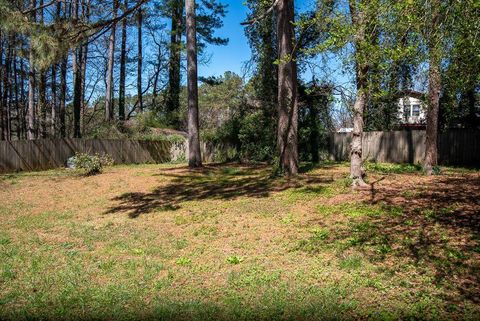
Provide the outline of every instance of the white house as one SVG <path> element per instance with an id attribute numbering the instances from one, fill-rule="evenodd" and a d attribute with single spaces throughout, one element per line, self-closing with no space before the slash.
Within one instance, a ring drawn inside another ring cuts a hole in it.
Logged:
<path id="1" fill-rule="evenodd" d="M 425 103 L 421 99 L 423 95 L 422 93 L 411 91 L 405 93 L 398 101 L 398 116 L 401 124 L 410 125 L 416 125 L 425 124 L 426 122 L 427 107 Z"/>

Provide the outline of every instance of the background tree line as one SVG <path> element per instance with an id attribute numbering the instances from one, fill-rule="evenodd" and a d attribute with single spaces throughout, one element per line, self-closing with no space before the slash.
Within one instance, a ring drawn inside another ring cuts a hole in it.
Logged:
<path id="1" fill-rule="evenodd" d="M 424 100 L 427 105 L 427 150 L 424 166 L 429 173 L 435 165 L 438 130 L 454 127 L 478 128 L 478 101 L 480 82 L 479 15 L 480 7 L 477 1 L 431 0 L 319 0 L 298 11 L 294 0 L 247 0 L 245 4 L 250 12 L 245 22 L 245 31 L 253 56 L 245 65 L 246 78 L 228 72 L 222 77 L 201 78 L 194 84 L 186 81 L 187 31 L 186 2 L 177 0 L 140 1 L 58 0 L 0 1 L 0 114 L 2 139 L 33 139 L 51 137 L 143 137 L 157 133 L 151 128 L 169 128 L 185 131 L 197 130 L 202 139 L 234 145 L 241 160 L 275 161 L 286 174 L 297 174 L 299 160 L 318 161 L 326 133 L 337 127 L 353 126 L 352 159 L 352 177 L 357 185 L 362 185 L 361 147 L 362 133 L 366 130 L 390 130 L 398 125 L 398 99 L 411 89 L 425 91 Z M 196 41 L 190 53 L 204 63 L 210 59 L 204 50 L 206 44 L 225 45 L 229 41 L 215 36 L 215 30 L 222 26 L 227 7 L 218 0 L 203 0 L 193 3 Z M 338 68 L 352 81 L 342 85 L 332 74 Z M 199 106 L 198 116 L 190 114 L 194 105 Z M 200 130 L 190 121 L 188 115 L 196 119 Z"/>

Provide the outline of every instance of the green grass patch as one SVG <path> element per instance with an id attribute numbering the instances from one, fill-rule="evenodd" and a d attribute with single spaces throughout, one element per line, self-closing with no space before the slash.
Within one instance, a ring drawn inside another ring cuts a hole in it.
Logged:
<path id="1" fill-rule="evenodd" d="M 401 215 L 403 212 L 402 208 L 397 206 L 387 205 L 382 203 L 378 204 L 372 204 L 356 202 L 351 202 L 349 203 L 345 203 L 332 205 L 328 205 L 322 204 L 317 206 L 317 212 L 323 216 L 338 215 L 344 215 L 351 218 L 374 216 L 390 215 L 395 216 Z"/>
<path id="2" fill-rule="evenodd" d="M 422 171 L 422 166 L 419 164 L 403 164 L 385 163 L 365 162 L 364 167 L 367 172 L 372 172 L 380 174 L 399 174 L 414 173 L 418 173 Z"/>

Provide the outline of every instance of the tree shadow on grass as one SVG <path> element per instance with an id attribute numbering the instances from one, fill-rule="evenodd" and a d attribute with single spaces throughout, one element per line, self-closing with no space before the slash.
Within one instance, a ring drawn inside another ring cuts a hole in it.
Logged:
<path id="1" fill-rule="evenodd" d="M 384 260 L 395 270 L 410 265 L 414 266 L 417 272 L 434 274 L 433 283 L 439 286 L 453 289 L 445 293 L 444 301 L 461 305 L 464 299 L 480 304 L 480 280 L 480 177 L 476 175 L 451 177 L 441 176 L 428 181 L 422 186 L 406 185 L 380 186 L 365 193 L 364 206 L 382 207 L 383 215 L 369 215 L 350 222 L 344 229 L 335 236 L 335 241 L 339 241 L 361 250 L 373 262 L 377 262 L 380 266 Z"/>
<path id="2" fill-rule="evenodd" d="M 193 170 L 186 168 L 167 169 L 156 175 L 166 178 L 169 182 L 165 185 L 159 186 L 149 193 L 126 193 L 112 199 L 119 204 L 110 208 L 106 214 L 112 214 L 122 212 L 128 212 L 129 217 L 135 218 L 141 215 L 155 211 L 178 210 L 183 202 L 207 200 L 229 200 L 241 197 L 262 198 L 269 197 L 272 192 L 279 192 L 291 188 L 298 188 L 308 184 L 317 184 L 331 182 L 331 177 L 316 175 L 300 175 L 292 179 L 280 178 L 272 178 L 269 167 L 261 165 L 245 167 L 234 165 L 227 166 L 207 166 Z"/>

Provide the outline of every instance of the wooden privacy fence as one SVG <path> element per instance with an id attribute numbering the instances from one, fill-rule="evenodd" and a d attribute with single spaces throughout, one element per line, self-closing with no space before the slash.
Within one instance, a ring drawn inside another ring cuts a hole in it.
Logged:
<path id="1" fill-rule="evenodd" d="M 365 132 L 363 138 L 363 159 L 378 162 L 407 163 L 422 163 L 425 153 L 425 131 L 421 130 L 412 130 L 410 131 L 372 132 Z M 480 130 L 450 130 L 439 135 L 438 140 L 439 163 L 443 165 L 470 166 L 480 166 Z M 339 161 L 349 160 L 350 146 L 352 135 L 351 133 L 335 133 L 330 136 L 329 147 L 329 154 L 331 159 Z"/>
<path id="2" fill-rule="evenodd" d="M 41 140 L 23 141 L 0 141 L 0 172 L 26 171 L 52 169 L 65 166 L 68 158 L 72 156 L 77 152 L 96 154 L 108 154 L 113 158 L 116 164 L 157 163 L 168 162 L 178 154 L 173 148 L 174 143 L 163 141 L 114 140 L 60 139 L 39 139 Z"/>

